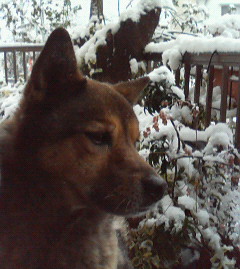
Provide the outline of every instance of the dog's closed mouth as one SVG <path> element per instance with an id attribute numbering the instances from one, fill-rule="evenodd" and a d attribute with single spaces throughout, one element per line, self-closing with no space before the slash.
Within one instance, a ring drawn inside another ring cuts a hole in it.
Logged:
<path id="1" fill-rule="evenodd" d="M 102 190 L 96 189 L 90 194 L 91 199 L 100 209 L 112 214 L 123 216 L 132 217 L 141 215 L 145 214 L 148 210 L 152 209 L 161 199 L 166 193 L 167 185 L 165 181 L 161 178 L 155 175 L 152 175 L 136 182 L 132 182 L 127 188 L 123 185 L 115 186 L 111 192 L 111 185 L 110 185 L 107 193 Z"/>

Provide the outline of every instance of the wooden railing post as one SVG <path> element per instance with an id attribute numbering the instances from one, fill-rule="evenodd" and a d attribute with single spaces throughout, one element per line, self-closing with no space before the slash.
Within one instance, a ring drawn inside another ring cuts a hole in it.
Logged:
<path id="1" fill-rule="evenodd" d="M 185 62 L 185 67 L 184 82 L 184 89 L 185 99 L 188 99 L 189 94 L 189 90 L 190 74 L 191 66 L 189 62 L 187 62 L 186 64 Z"/>
<path id="2" fill-rule="evenodd" d="M 194 103 L 200 104 L 199 103 L 200 96 L 200 92 L 202 77 L 202 70 L 203 66 L 201 65 L 197 65 L 196 68 L 196 73 L 195 84 L 194 99 Z"/>
<path id="3" fill-rule="evenodd" d="M 27 52 L 23 51 L 23 64 L 24 78 L 25 82 L 27 79 L 27 72 L 26 57 L 26 53 Z"/>
<path id="4" fill-rule="evenodd" d="M 240 65 L 239 67 L 239 71 L 238 78 L 239 76 L 238 88 L 238 92 L 237 109 L 236 122 L 235 139 L 235 145 L 238 150 L 240 150 Z"/>
<path id="5" fill-rule="evenodd" d="M 222 122 L 226 122 L 226 118 L 227 104 L 228 88 L 229 72 L 229 66 L 224 65 L 223 67 L 222 78 L 221 96 L 220 114 L 220 121 Z"/>
<path id="6" fill-rule="evenodd" d="M 212 100 L 213 89 L 214 71 L 214 66 L 210 66 L 209 71 L 207 87 L 206 105 L 206 115 L 205 122 L 207 128 L 210 125 L 211 119 Z"/>
<path id="7" fill-rule="evenodd" d="M 147 61 L 147 73 L 150 73 L 152 70 L 152 65 L 151 67 L 152 61 L 148 60 L 150 61 Z M 33 60 L 35 63 L 35 54 Z"/>
<path id="8" fill-rule="evenodd" d="M 176 70 L 175 75 L 175 80 L 176 86 L 180 87 L 180 67 Z"/>
<path id="9" fill-rule="evenodd" d="M 7 58 L 7 53 L 8 52 L 4 51 L 4 61 L 5 75 L 5 80 L 7 84 L 8 82 L 8 73 Z"/>
<path id="10" fill-rule="evenodd" d="M 13 53 L 13 67 L 14 71 L 13 69 L 14 73 L 14 80 L 16 84 L 17 80 L 17 69 L 16 56 L 16 52 L 14 49 L 12 53 Z"/>

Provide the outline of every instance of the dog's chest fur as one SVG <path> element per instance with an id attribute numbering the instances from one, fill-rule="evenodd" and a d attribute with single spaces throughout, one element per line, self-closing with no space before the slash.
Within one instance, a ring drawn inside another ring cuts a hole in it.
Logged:
<path id="1" fill-rule="evenodd" d="M 1 223 L 2 234 L 0 232 L 2 240 L 0 244 L 2 250 L 5 251 L 0 252 L 1 262 L 1 269 L 19 269 L 23 268 L 34 269 L 52 268 L 65 269 L 107 269 L 128 268 L 123 254 L 118 243 L 117 230 L 114 226 L 112 216 L 105 216 L 101 215 L 97 212 L 87 210 L 87 212 L 78 213 L 76 217 L 68 220 L 64 220 L 65 224 L 63 228 L 61 225 L 54 224 L 54 228 L 49 232 L 49 225 L 43 226 L 44 218 L 39 221 L 37 216 L 34 216 L 32 221 L 28 220 L 26 225 L 26 221 L 25 217 L 20 218 L 12 217 Z M 48 222 L 47 217 L 44 221 Z M 125 264 L 121 267 L 122 262 Z M 11 237 L 8 236 L 11 232 Z"/>
<path id="2" fill-rule="evenodd" d="M 74 222 L 69 224 L 61 236 L 61 237 L 52 251 L 50 255 L 48 268 L 51 268 L 51 265 L 57 266 L 57 268 L 81 268 L 102 269 L 100 268 L 109 269 L 113 269 L 117 268 L 118 260 L 118 241 L 113 223 L 112 217 L 105 217 L 101 220 L 97 219 L 103 217 L 95 215 L 90 216 L 91 213 L 96 215 L 96 212 L 87 213 L 87 217 L 84 212 L 82 217 L 81 214 Z"/>

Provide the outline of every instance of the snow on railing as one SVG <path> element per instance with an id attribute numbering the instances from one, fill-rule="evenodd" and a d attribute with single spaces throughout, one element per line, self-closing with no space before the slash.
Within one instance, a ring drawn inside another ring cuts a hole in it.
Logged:
<path id="1" fill-rule="evenodd" d="M 206 107 L 206 113 L 205 120 L 206 126 L 210 125 L 213 109 L 216 109 L 213 104 L 213 94 L 214 86 L 218 85 L 221 87 L 220 96 L 219 110 L 220 114 L 219 118 L 220 122 L 226 122 L 227 114 L 227 109 L 231 106 L 232 98 L 233 96 L 236 102 L 235 106 L 236 114 L 236 120 L 235 143 L 236 147 L 240 150 L 240 82 L 240 52 L 221 52 L 215 51 L 212 53 L 208 52 L 204 53 L 193 53 L 185 52 L 179 59 L 178 55 L 174 55 L 178 58 L 178 66 L 175 70 L 176 85 L 179 86 L 180 82 L 180 71 L 183 66 L 184 72 L 183 83 L 185 98 L 189 99 L 190 79 L 193 71 L 195 77 L 194 94 L 194 102 L 198 104 L 200 103 L 200 91 L 202 87 L 204 70 L 207 77 L 207 82 L 205 99 L 204 104 Z M 151 66 L 155 66 L 156 63 L 163 62 L 162 52 L 145 53 L 145 60 L 149 61 Z"/>
<path id="2" fill-rule="evenodd" d="M 203 69 L 207 70 L 208 77 L 207 82 L 206 101 L 205 99 L 206 109 L 206 127 L 210 124 L 213 105 L 213 99 L 212 101 L 214 84 L 218 80 L 220 75 L 221 96 L 220 99 L 220 122 L 226 122 L 227 109 L 231 102 L 231 97 L 234 96 L 236 100 L 237 113 L 236 114 L 236 124 L 235 143 L 238 149 L 240 149 L 240 104 L 240 94 L 237 93 L 240 92 L 240 67 L 240 52 L 219 52 L 216 51 L 212 52 L 199 53 L 201 52 L 193 53 L 185 52 L 184 55 L 175 53 L 173 59 L 177 60 L 180 65 L 175 71 L 176 85 L 179 86 L 180 82 L 180 71 L 181 67 L 184 67 L 184 90 L 185 98 L 188 99 L 189 93 L 191 71 L 194 66 L 196 71 L 195 70 L 194 103 L 200 103 L 200 93 L 203 77 Z M 26 81 L 34 63 L 38 53 L 42 50 L 43 46 L 42 44 L 21 44 L 15 45 L 0 45 L 0 53 L 4 53 L 4 59 L 5 79 L 6 83 L 11 81 L 16 83 L 20 76 L 23 75 L 23 79 Z M 156 66 L 156 63 L 163 62 L 162 55 L 162 51 L 157 51 L 147 52 L 144 55 L 145 60 L 154 63 L 150 66 Z M 219 74 L 219 69 L 222 71 Z M 234 67 L 234 73 L 232 71 Z M 174 54 L 173 49 L 172 52 Z"/>

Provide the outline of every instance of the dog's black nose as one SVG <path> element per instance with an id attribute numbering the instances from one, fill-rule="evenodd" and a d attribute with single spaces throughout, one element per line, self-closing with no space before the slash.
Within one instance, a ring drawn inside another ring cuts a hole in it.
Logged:
<path id="1" fill-rule="evenodd" d="M 160 177 L 155 175 L 151 175 L 151 176 L 143 178 L 142 181 L 143 190 L 144 194 L 145 202 L 149 205 L 156 202 L 162 198 L 165 193 L 166 195 L 167 187 L 167 182 Z"/>

